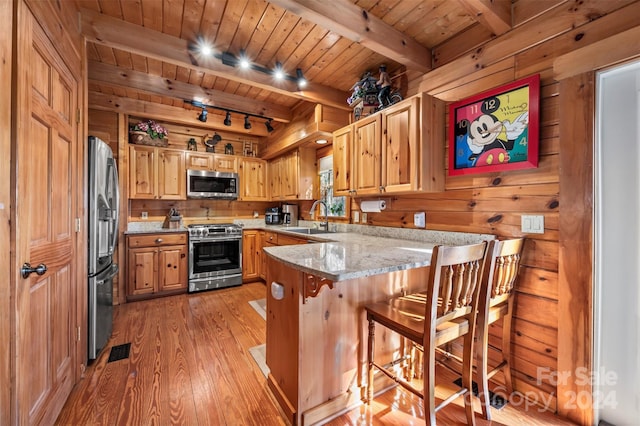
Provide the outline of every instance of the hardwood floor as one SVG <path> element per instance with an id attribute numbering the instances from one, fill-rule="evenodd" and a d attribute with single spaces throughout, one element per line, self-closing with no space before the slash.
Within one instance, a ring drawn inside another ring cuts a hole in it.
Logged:
<path id="1" fill-rule="evenodd" d="M 252 283 L 238 287 L 194 294 L 174 296 L 116 306 L 113 335 L 100 357 L 87 369 L 85 377 L 73 390 L 56 423 L 62 425 L 126 425 L 157 424 L 204 425 L 286 425 L 268 388 L 263 374 L 249 353 L 250 348 L 265 342 L 266 323 L 247 302 L 265 297 L 266 287 L 261 283 Z M 376 398 L 370 406 L 361 406 L 329 422 L 331 426 L 354 425 L 392 425 L 423 424 L 422 400 L 400 389 L 393 389 Z M 534 408 L 526 412 L 508 404 L 503 410 L 494 412 L 494 422 L 487 422 L 476 416 L 478 425 L 570 425 L 549 413 L 540 413 Z M 438 420 L 445 425 L 464 424 L 464 409 L 458 405 L 451 405 L 438 413 Z M 110 347 L 128 342 L 132 344 L 129 358 L 108 363 Z"/>

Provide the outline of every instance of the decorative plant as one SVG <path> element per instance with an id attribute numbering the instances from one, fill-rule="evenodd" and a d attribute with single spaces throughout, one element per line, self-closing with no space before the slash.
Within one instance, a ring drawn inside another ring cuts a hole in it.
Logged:
<path id="1" fill-rule="evenodd" d="M 146 120 L 135 125 L 132 129 L 134 131 L 141 131 L 146 133 L 153 139 L 162 139 L 168 135 L 168 130 L 164 127 L 152 120 Z"/>

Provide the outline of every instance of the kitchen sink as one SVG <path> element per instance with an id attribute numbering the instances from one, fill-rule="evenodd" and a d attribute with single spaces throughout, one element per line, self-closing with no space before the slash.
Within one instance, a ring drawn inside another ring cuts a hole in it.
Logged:
<path id="1" fill-rule="evenodd" d="M 322 229 L 312 228 L 287 228 L 286 231 L 302 234 L 312 235 L 315 234 L 324 234 L 331 233 L 331 231 L 327 231 Z"/>

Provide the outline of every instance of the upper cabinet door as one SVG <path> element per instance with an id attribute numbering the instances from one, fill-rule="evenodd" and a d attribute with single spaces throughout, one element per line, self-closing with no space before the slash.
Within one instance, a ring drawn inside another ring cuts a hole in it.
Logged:
<path id="1" fill-rule="evenodd" d="M 242 158 L 240 162 L 240 199 L 246 201 L 267 201 L 267 161 L 256 158 Z"/>
<path id="2" fill-rule="evenodd" d="M 374 115 L 364 118 L 354 124 L 354 136 L 353 169 L 354 187 L 356 195 L 379 194 L 381 189 L 381 145 L 380 141 L 381 131 L 381 117 L 379 113 Z"/>
<path id="3" fill-rule="evenodd" d="M 382 114 L 382 161 L 381 166 L 383 192 L 405 192 L 417 190 L 420 182 L 419 178 L 420 160 L 421 156 L 419 143 L 419 131 L 418 114 L 420 106 L 418 97 L 414 97 L 407 101 L 384 110 Z"/>
<path id="4" fill-rule="evenodd" d="M 182 200 L 186 200 L 186 180 L 185 157 L 183 151 L 159 149 L 158 160 L 158 191 L 157 198 L 161 199 Z"/>
<path id="5" fill-rule="evenodd" d="M 129 198 L 138 199 L 152 199 L 156 197 L 156 183 L 157 179 L 156 160 L 156 148 L 147 146 L 131 145 L 130 148 L 129 185 Z"/>
<path id="6" fill-rule="evenodd" d="M 335 196 L 345 195 L 349 195 L 352 188 L 350 179 L 351 173 L 351 147 L 353 136 L 353 126 L 347 126 L 333 133 L 333 165 L 334 185 L 333 192 Z"/>

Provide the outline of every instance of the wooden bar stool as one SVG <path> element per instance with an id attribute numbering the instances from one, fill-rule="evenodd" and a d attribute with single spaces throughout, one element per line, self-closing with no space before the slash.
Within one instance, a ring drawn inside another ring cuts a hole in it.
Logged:
<path id="1" fill-rule="evenodd" d="M 524 239 L 499 240 L 491 241 L 487 253 L 488 260 L 483 275 L 480 297 L 477 328 L 478 341 L 476 347 L 476 351 L 478 386 L 478 395 L 481 399 L 482 412 L 485 419 L 491 420 L 488 380 L 498 372 L 503 371 L 507 393 L 510 395 L 513 391 L 511 372 L 511 331 L 515 281 L 517 280 Z M 499 320 L 503 317 L 502 340 L 500 351 L 502 360 L 496 367 L 488 372 L 488 351 L 489 347 L 488 336 L 489 325 Z"/>
<path id="2" fill-rule="evenodd" d="M 373 399 L 373 386 L 374 368 L 379 370 L 413 393 L 423 398 L 425 407 L 425 422 L 429 425 L 436 425 L 436 411 L 448 404 L 460 396 L 465 395 L 464 401 L 467 423 L 475 426 L 475 417 L 471 398 L 472 386 L 473 347 L 476 318 L 487 243 L 482 243 L 458 247 L 437 246 L 433 249 L 426 292 L 394 298 L 384 302 L 372 304 L 365 306 L 369 326 L 367 403 Z M 404 378 L 396 376 L 396 372 L 374 360 L 375 330 L 376 322 L 408 339 L 424 348 L 423 364 L 424 376 L 422 390 L 416 388 Z M 435 400 L 435 348 L 464 335 L 462 389 L 447 398 L 436 407 Z"/>

